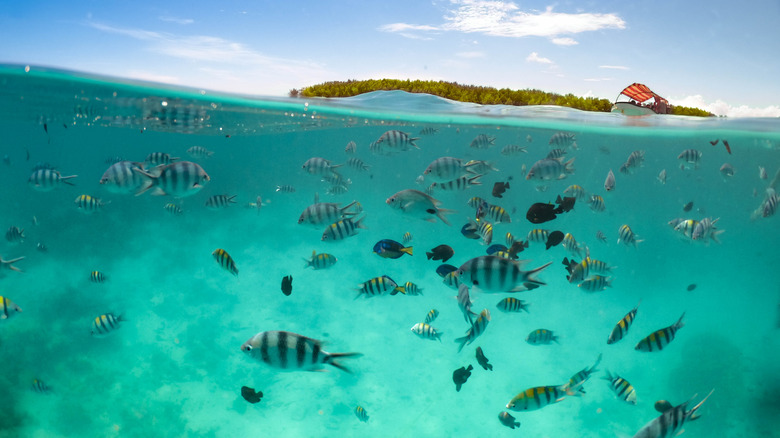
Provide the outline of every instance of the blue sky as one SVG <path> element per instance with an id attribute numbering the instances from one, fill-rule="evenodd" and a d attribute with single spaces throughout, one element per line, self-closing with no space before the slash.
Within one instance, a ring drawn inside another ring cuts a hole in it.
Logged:
<path id="1" fill-rule="evenodd" d="M 643 82 L 673 103 L 704 108 L 719 114 L 780 116 L 780 4 L 779 0 L 654 2 L 600 1 L 576 2 L 441 0 L 354 1 L 350 0 L 284 2 L 267 0 L 243 1 L 78 1 L 64 2 L 27 0 L 18 2 L 6 1 L 0 11 L 0 62 L 49 66 L 237 93 L 282 96 L 291 89 L 331 80 L 385 78 L 445 80 L 468 84 L 513 88 L 534 88 L 548 91 L 614 99 L 622 88 L 633 82 Z"/>

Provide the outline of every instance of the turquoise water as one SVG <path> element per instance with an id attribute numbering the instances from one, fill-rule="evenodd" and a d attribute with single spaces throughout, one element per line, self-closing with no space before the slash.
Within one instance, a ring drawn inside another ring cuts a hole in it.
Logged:
<path id="1" fill-rule="evenodd" d="M 773 119 L 692 119 L 667 116 L 638 118 L 578 112 L 554 107 L 514 108 L 460 104 L 429 96 L 382 92 L 344 100 L 252 98 L 33 68 L 6 65 L 0 69 L 2 129 L 0 175 L 1 228 L 24 228 L 24 242 L 0 241 L 0 254 L 24 272 L 0 270 L 0 294 L 24 309 L 0 324 L 0 437 L 96 436 L 444 436 L 629 437 L 658 415 L 653 404 L 663 398 L 677 405 L 697 394 L 696 402 L 715 389 L 700 411 L 702 419 L 685 425 L 686 437 L 780 437 L 779 319 L 780 271 L 778 217 L 751 219 L 780 165 L 780 121 Z M 552 262 L 539 276 L 547 285 L 512 295 L 472 289 L 473 310 L 490 309 L 492 318 L 485 332 L 459 354 L 454 340 L 468 330 L 452 290 L 435 272 L 440 262 L 427 260 L 424 253 L 440 244 L 451 245 L 455 267 L 486 252 L 485 244 L 462 237 L 460 229 L 475 213 L 465 202 L 476 195 L 507 209 L 513 222 L 494 226 L 494 243 L 503 243 L 507 231 L 522 239 L 533 228 L 563 231 L 590 248 L 591 257 L 614 265 L 612 288 L 588 294 L 567 281 L 562 259 L 572 255 L 564 248 L 532 243 L 520 256 L 528 270 Z M 164 152 L 200 164 L 211 179 L 199 193 L 183 198 L 111 193 L 98 183 L 114 156 L 141 162 L 151 152 Z M 385 205 L 386 198 L 403 189 L 426 190 L 416 179 L 434 159 L 444 156 L 492 161 L 498 170 L 481 177 L 482 184 L 460 192 L 432 192 L 451 213 L 452 226 L 405 216 Z M 353 374 L 325 365 L 325 372 L 281 371 L 247 357 L 239 348 L 251 335 L 268 330 L 285 330 L 324 341 L 327 352 L 362 352 L 362 357 L 343 360 Z M 587 393 L 532 412 L 510 412 L 521 424 L 520 430 L 508 430 L 496 418 L 513 396 L 529 387 L 564 384 L 575 372 L 591 365 L 600 353 L 604 358 L 597 373 L 584 386 Z M 322 229 L 298 225 L 296 220 L 318 193 L 321 201 L 362 204 L 367 228 L 341 242 L 321 242 Z M 550 136 L 561 131 L 576 134 L 575 173 L 540 188 L 520 174 L 548 153 Z M 583 200 L 551 222 L 534 226 L 523 217 L 531 203 L 552 201 L 572 183 L 604 198 L 605 212 L 593 212 Z M 338 172 L 352 181 L 346 194 L 326 195 L 329 185 L 301 168 L 313 156 L 341 163 L 355 156 L 372 166 L 364 173 L 344 165 Z M 422 296 L 355 297 L 358 284 L 382 274 L 423 287 Z M 694 242 L 674 231 L 667 222 L 675 218 L 716 218 L 722 244 Z M 391 156 L 373 155 L 368 146 L 389 129 L 414 135 L 418 148 Z M 33 190 L 26 182 L 38 161 L 78 177 L 47 192 Z M 684 326 L 662 352 L 634 352 L 634 345 L 649 333 L 673 324 L 685 311 Z M 371 252 L 376 241 L 387 238 L 401 241 L 405 232 L 413 234 L 414 255 L 384 260 Z M 603 378 L 607 369 L 632 382 L 639 400 L 635 406 L 618 399 Z M 443 333 L 441 343 L 419 338 L 409 331 L 433 307 L 441 314 L 431 325 Z M 109 311 L 126 319 L 114 333 L 100 338 L 90 335 L 92 319 Z M 614 324 L 641 301 L 637 317 L 625 339 L 610 346 L 605 342 Z M 327 271 L 303 268 L 312 251 L 332 253 L 339 261 Z M 540 327 L 555 331 L 561 344 L 534 346 L 524 342 L 529 332 Z M 93 215 L 80 212 L 73 200 L 82 193 L 100 198 L 106 205 Z M 530 303 L 528 313 L 502 313 L 495 304 L 510 295 Z M 240 272 L 237 277 L 222 269 L 210 254 L 219 247 L 230 252 Z M 634 150 L 645 150 L 645 164 L 630 176 L 617 171 Z M 699 168 L 682 170 L 677 156 L 690 147 L 702 152 Z M 237 204 L 215 211 L 205 207 L 208 197 L 221 194 L 236 195 Z M 635 247 L 617 243 L 618 227 L 627 223 L 642 241 Z M 457 393 L 452 371 L 470 364 L 476 369 Z M 250 405 L 240 395 L 242 385 L 263 391 L 263 401 Z M 495 137 L 494 147 L 479 150 L 468 147 L 479 133 Z M 185 152 L 196 144 L 214 152 L 210 158 L 192 158 Z M 524 146 L 528 151 L 509 158 L 499 153 L 508 143 Z M 502 200 L 491 196 L 492 185 L 512 178 Z M 484 371 L 474 357 L 479 345 L 495 369 Z M 293 275 L 293 293 L 286 297 L 279 289 L 284 275 Z M 602 186 L 610 168 L 616 175 L 616 189 L 608 193 Z M 180 205 L 184 214 L 175 217 L 162 208 L 169 201 Z M 353 411 L 358 404 L 366 409 L 370 421 L 360 422 Z M 47 394 L 31 390 L 35 378 L 51 387 Z M 709 144 L 714 139 L 727 139 L 733 153 Z M 95 269 L 107 275 L 102 285 L 88 280 Z M 736 172 L 724 178 L 718 169 L 727 161 Z M 276 191 L 277 185 L 293 185 L 295 193 Z M 358 145 L 354 155 L 344 153 L 350 140 Z M 246 207 L 260 195 L 262 208 Z M 418 135 L 423 128 L 438 128 L 435 134 Z M 759 179 L 759 165 L 766 168 L 768 179 Z M 666 185 L 656 178 L 665 168 Z M 608 242 L 594 237 L 600 229 Z"/>

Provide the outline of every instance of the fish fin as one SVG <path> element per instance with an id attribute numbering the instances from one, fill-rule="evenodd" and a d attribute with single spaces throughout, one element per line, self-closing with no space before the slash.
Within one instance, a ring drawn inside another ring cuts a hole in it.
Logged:
<path id="1" fill-rule="evenodd" d="M 409 247 L 405 247 L 401 249 L 401 252 L 405 253 L 411 256 L 412 254 L 413 256 L 413 247 L 411 246 Z"/>
<path id="2" fill-rule="evenodd" d="M 438 208 L 435 213 L 437 217 L 443 221 L 446 225 L 451 226 L 451 224 L 444 215 L 456 213 L 458 211 L 450 209 Z"/>
<path id="3" fill-rule="evenodd" d="M 458 352 L 461 352 L 463 348 L 468 342 L 468 336 L 464 336 L 464 337 L 457 338 L 453 341 L 460 344 L 458 350 Z"/>
<path id="4" fill-rule="evenodd" d="M 358 353 L 353 352 L 349 353 L 329 353 L 327 358 L 325 362 L 347 373 L 352 374 L 352 372 L 346 367 L 340 363 L 336 361 L 336 359 L 345 358 L 350 358 L 354 357 L 355 358 L 363 356 L 363 353 Z"/>
<path id="5" fill-rule="evenodd" d="M 526 273 L 526 277 L 525 282 L 541 285 L 546 285 L 546 283 L 541 281 L 534 277 L 535 274 L 537 274 L 552 264 L 552 262 L 548 262 L 548 263 L 542 266 L 527 272 Z"/>
<path id="6" fill-rule="evenodd" d="M 363 220 L 367 217 L 365 216 L 364 216 L 354 223 L 354 224 L 356 228 L 369 229 L 363 224 Z"/>
<path id="7" fill-rule="evenodd" d="M 75 184 L 69 181 L 68 180 L 68 179 L 77 177 L 79 175 L 72 175 L 70 176 L 60 177 L 60 181 L 63 183 L 73 186 L 75 185 Z"/>

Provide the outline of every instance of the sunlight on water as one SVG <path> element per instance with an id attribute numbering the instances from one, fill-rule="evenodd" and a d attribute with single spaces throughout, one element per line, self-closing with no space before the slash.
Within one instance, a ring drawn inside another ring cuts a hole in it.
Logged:
<path id="1" fill-rule="evenodd" d="M 695 395 L 689 409 L 714 389 L 695 422 L 685 424 L 686 437 L 778 437 L 780 294 L 778 218 L 770 195 L 780 169 L 780 122 L 776 119 L 695 119 L 667 116 L 631 118 L 548 107 L 487 107 L 398 92 L 380 92 L 342 100 L 259 98 L 120 81 L 34 67 L 1 66 L 1 225 L 6 233 L 0 252 L 4 262 L 24 257 L 0 269 L 0 295 L 8 300 L 0 325 L 1 383 L 0 437 L 43 436 L 444 436 L 630 437 L 660 414 L 653 406 L 660 399 L 677 406 Z M 484 332 L 458 352 L 458 339 L 471 329 L 458 306 L 457 290 L 444 283 L 426 253 L 444 243 L 455 251 L 449 263 L 458 267 L 487 252 L 483 239 L 467 239 L 460 230 L 478 212 L 467 203 L 474 196 L 505 209 L 512 222 L 493 223 L 492 244 L 504 243 L 507 232 L 524 241 L 532 229 L 567 232 L 576 240 L 549 247 L 533 241 L 518 256 L 525 272 L 552 263 L 538 274 L 539 288 L 526 279 L 496 288 L 501 272 L 477 273 L 469 289 L 474 313 L 489 309 L 491 318 Z M 279 329 L 319 340 L 327 353 L 363 353 L 337 360 L 351 374 L 324 363 L 322 372 L 275 369 L 241 348 L 254 334 Z M 123 190 L 100 181 L 116 160 L 142 162 L 155 151 L 200 166 L 209 178 L 182 188 L 149 163 L 128 172 L 139 184 Z M 509 400 L 530 387 L 564 385 L 576 372 L 592 366 L 601 353 L 603 359 L 581 392 L 530 413 L 507 410 Z M 344 214 L 365 226 L 341 241 L 321 240 L 327 226 L 296 223 L 315 199 L 345 207 Z M 448 190 L 447 178 L 422 173 L 439 157 L 489 161 L 454 170 L 475 183 L 464 190 Z M 535 225 L 524 217 L 533 203 L 553 203 L 574 183 L 587 193 L 570 210 L 558 207 L 555 219 Z M 569 280 L 563 257 L 580 262 L 587 255 L 615 267 L 600 280 L 612 286 Z M 402 189 L 425 191 L 436 181 L 431 192 L 449 225 L 418 204 L 406 204 L 406 214 L 385 202 Z M 384 274 L 401 286 L 413 281 L 423 292 L 365 297 L 358 286 Z M 672 326 L 684 312 L 683 325 L 662 351 L 640 352 L 633 347 L 653 331 Z M 413 254 L 383 259 L 371 250 L 383 238 L 413 247 Z M 614 395 L 606 370 L 634 385 L 636 406 Z M 431 324 L 441 335 L 441 342 L 410 332 L 433 308 L 440 314 Z M 620 342 L 606 343 L 616 323 L 640 302 L 633 324 Z M 566 152 L 554 171 L 533 166 L 556 147 Z M 559 338 L 548 345 L 532 345 L 525 339 L 536 329 L 550 330 Z M 325 270 L 308 267 L 313 252 L 332 254 L 338 261 Z M 508 296 L 524 300 L 527 312 L 502 312 L 496 304 Z M 235 263 L 236 276 L 214 259 L 217 248 L 225 249 Z M 252 405 L 241 396 L 242 385 L 262 391 L 262 400 Z M 457 392 L 452 372 L 471 365 L 471 375 Z M 506 410 L 522 425 L 512 432 L 497 417 Z M 668 225 L 675 218 L 699 221 L 698 231 Z M 494 369 L 484 370 L 474 354 L 479 346 Z M 416 139 L 413 146 L 391 135 L 398 130 Z M 591 196 L 602 196 L 604 212 L 589 206 Z M 528 172 L 551 175 L 547 181 L 526 180 Z M 282 293 L 282 278 L 292 276 L 292 293 Z M 603 187 L 610 169 L 616 178 L 614 190 Z M 493 196 L 495 183 L 508 183 L 501 197 Z M 97 317 L 110 314 L 100 331 L 93 326 Z M 369 417 L 364 423 L 354 412 L 359 404 Z M 159 190 L 188 196 L 154 196 Z M 504 292 L 526 282 L 523 292 Z M 626 224 L 636 236 L 619 233 Z"/>

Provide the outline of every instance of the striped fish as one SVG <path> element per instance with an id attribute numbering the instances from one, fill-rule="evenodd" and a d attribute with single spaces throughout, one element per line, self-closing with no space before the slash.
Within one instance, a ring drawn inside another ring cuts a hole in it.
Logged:
<path id="1" fill-rule="evenodd" d="M 400 151 L 407 151 L 413 148 L 420 149 L 414 142 L 420 139 L 411 137 L 406 133 L 398 130 L 389 130 L 382 134 L 378 140 L 374 143 L 381 153 L 386 155 L 396 153 Z"/>
<path id="2" fill-rule="evenodd" d="M 490 136 L 486 134 L 479 134 L 470 142 L 470 147 L 476 149 L 486 149 L 492 147 L 495 143 L 496 138 L 494 136 Z"/>
<path id="3" fill-rule="evenodd" d="M 519 312 L 524 311 L 528 313 L 527 309 L 528 305 L 525 301 L 512 297 L 508 297 L 503 299 L 497 303 L 497 307 L 504 312 Z"/>
<path id="4" fill-rule="evenodd" d="M 476 316 L 477 314 L 471 310 L 473 304 L 470 298 L 468 285 L 462 284 L 458 284 L 458 292 L 457 299 L 458 305 L 463 314 L 465 319 L 469 324 L 473 324 L 473 316 Z"/>
<path id="5" fill-rule="evenodd" d="M 586 257 L 578 264 L 574 265 L 568 278 L 569 282 L 572 283 L 583 281 L 592 274 L 601 274 L 610 272 L 615 268 L 602 261 L 589 258 L 591 257 Z"/>
<path id="6" fill-rule="evenodd" d="M 479 185 L 483 184 L 477 180 L 483 176 L 481 175 L 476 175 L 471 177 L 465 176 L 456 179 L 451 181 L 445 182 L 435 182 L 430 186 L 436 188 L 446 191 L 461 191 L 465 190 L 474 185 Z"/>
<path id="7" fill-rule="evenodd" d="M 328 364 L 348 373 L 351 371 L 336 360 L 340 359 L 363 356 L 359 353 L 330 353 L 322 350 L 320 341 L 287 331 L 266 331 L 258 333 L 242 344 L 241 350 L 249 356 L 270 366 L 284 370 L 298 370 L 317 371 L 322 370 L 322 365 Z"/>
<path id="8" fill-rule="evenodd" d="M 575 159 L 573 158 L 563 164 L 562 159 L 543 159 L 534 163 L 528 171 L 526 175 L 526 180 L 536 180 L 547 181 L 555 179 L 564 179 L 568 175 L 573 174 L 575 170 L 573 164 Z"/>
<path id="9" fill-rule="evenodd" d="M 455 339 L 455 342 L 460 344 L 458 350 L 459 353 L 465 345 L 470 344 L 485 331 L 491 317 L 488 309 L 483 309 L 477 318 L 466 333 L 466 336 Z"/>
<path id="10" fill-rule="evenodd" d="M 179 157 L 172 157 L 170 154 L 161 152 L 154 152 L 147 155 L 145 159 L 145 163 L 149 163 L 150 165 L 154 166 L 162 164 L 169 164 L 175 161 L 179 160 Z"/>
<path id="11" fill-rule="evenodd" d="M 617 242 L 619 243 L 623 242 L 623 244 L 628 246 L 632 245 L 636 248 L 638 243 L 642 242 L 642 239 L 637 239 L 637 235 L 632 231 L 628 225 L 625 224 L 619 227 L 619 236 Z"/>
<path id="12" fill-rule="evenodd" d="M 526 147 L 514 144 L 509 144 L 501 149 L 500 154 L 506 156 L 515 156 L 521 153 L 527 153 L 527 149 Z"/>
<path id="13" fill-rule="evenodd" d="M 511 232 L 507 232 L 505 236 L 505 242 L 507 247 L 510 248 L 514 244 L 516 240 L 515 236 L 512 235 Z"/>
<path id="14" fill-rule="evenodd" d="M 680 167 L 681 169 L 690 168 L 697 169 L 701 158 L 702 154 L 701 152 L 695 149 L 686 149 L 679 154 L 677 158 L 681 161 Z"/>
<path id="15" fill-rule="evenodd" d="M 229 272 L 235 276 L 239 275 L 238 274 L 238 270 L 232 257 L 222 248 L 218 248 L 212 252 L 212 255 L 216 261 L 221 267 Z"/>
<path id="16" fill-rule="evenodd" d="M 678 436 L 682 433 L 683 427 L 687 421 L 692 421 L 700 418 L 700 415 L 696 415 L 696 412 L 709 397 L 713 391 L 711 391 L 704 399 L 689 410 L 687 410 L 688 404 L 692 401 L 695 396 L 686 402 L 667 410 L 660 416 L 649 422 L 636 433 L 633 438 L 670 438 Z"/>
<path id="17" fill-rule="evenodd" d="M 307 263 L 303 268 L 311 267 L 315 270 L 327 269 L 332 266 L 337 262 L 337 258 L 333 255 L 326 253 L 322 253 L 318 254 L 314 250 L 310 259 L 302 259 Z"/>
<path id="18" fill-rule="evenodd" d="M 203 168 L 197 164 L 189 161 L 182 161 L 164 165 L 158 166 L 148 171 L 133 167 L 133 171 L 145 177 L 144 185 L 136 192 L 136 197 L 151 189 L 153 195 L 170 195 L 176 197 L 183 197 L 192 195 L 201 190 L 206 182 L 210 181 L 210 178 Z"/>
<path id="19" fill-rule="evenodd" d="M 635 389 L 628 381 L 617 375 L 613 375 L 606 369 L 606 376 L 601 378 L 610 382 L 609 385 L 618 398 L 630 404 L 637 405 L 637 397 Z"/>
<path id="20" fill-rule="evenodd" d="M 621 166 L 620 171 L 626 174 L 632 174 L 637 168 L 642 167 L 645 159 L 645 150 L 636 150 L 631 153 L 627 159 L 627 161 Z"/>
<path id="21" fill-rule="evenodd" d="M 446 273 L 443 277 L 443 283 L 449 287 L 458 290 L 461 284 L 460 278 L 457 270 Z"/>
<path id="22" fill-rule="evenodd" d="M 549 141 L 549 145 L 564 148 L 571 146 L 577 149 L 576 143 L 576 139 L 575 134 L 566 132 L 557 132 L 551 136 Z"/>
<path id="23" fill-rule="evenodd" d="M 564 386 L 567 395 L 575 395 L 575 391 L 582 391 L 582 385 L 589 379 L 591 375 L 597 371 L 597 367 L 600 363 L 602 359 L 602 354 L 599 354 L 597 359 L 593 366 L 589 368 L 585 368 L 572 376 L 569 380 Z"/>
<path id="24" fill-rule="evenodd" d="M 105 172 L 100 180 L 100 184 L 104 186 L 109 191 L 113 193 L 121 193 L 125 194 L 134 193 L 143 188 L 146 183 L 146 178 L 141 174 L 132 170 L 136 168 L 143 170 L 143 164 L 138 162 L 124 161 L 120 161 L 111 165 Z"/>
<path id="25" fill-rule="evenodd" d="M 164 207 L 165 211 L 166 211 L 172 215 L 177 216 L 182 215 L 183 211 L 180 206 L 174 203 L 167 203 Z"/>
<path id="26" fill-rule="evenodd" d="M 563 384 L 559 386 L 541 386 L 527 389 L 521 392 L 514 397 L 507 403 L 506 408 L 515 411 L 530 411 L 537 410 L 552 404 L 562 401 L 567 395 Z M 579 395 L 579 392 L 575 394 Z"/>
<path id="27" fill-rule="evenodd" d="M 546 243 L 549 238 L 549 231 L 544 229 L 532 229 L 528 234 L 526 238 L 528 242 L 541 243 Z"/>
<path id="28" fill-rule="evenodd" d="M 431 309 L 426 315 L 424 322 L 425 324 L 429 324 L 435 320 L 438 316 L 440 312 L 436 309 Z"/>
<path id="29" fill-rule="evenodd" d="M 438 133 L 439 129 L 438 128 L 430 127 L 423 127 L 419 132 L 420 135 L 433 135 Z"/>
<path id="30" fill-rule="evenodd" d="M 118 317 L 111 313 L 106 313 L 93 319 L 91 334 L 94 336 L 103 336 L 112 333 L 120 327 L 120 322 L 125 321 L 120 314 Z"/>
<path id="31" fill-rule="evenodd" d="M 453 157 L 446 156 L 438 158 L 429 164 L 429 165 L 423 172 L 424 177 L 432 182 L 443 183 L 455 180 L 469 173 L 467 168 L 461 159 Z"/>
<path id="32" fill-rule="evenodd" d="M 684 326 L 683 319 L 685 312 L 683 313 L 677 322 L 671 326 L 655 331 L 637 343 L 634 350 L 645 352 L 659 351 L 666 347 L 674 338 L 677 331 Z"/>
<path id="33" fill-rule="evenodd" d="M 597 292 L 605 290 L 608 287 L 612 287 L 613 277 L 609 276 L 607 277 L 599 275 L 594 275 L 589 277 L 578 285 L 579 288 L 584 290 L 588 292 Z"/>
<path id="34" fill-rule="evenodd" d="M 439 340 L 441 343 L 441 337 L 443 333 L 437 330 L 428 324 L 428 323 L 422 322 L 414 325 L 410 330 L 421 338 L 432 340 Z"/>
<path id="35" fill-rule="evenodd" d="M 410 281 L 407 281 L 404 285 L 403 287 L 407 296 L 415 296 L 422 295 L 422 290 L 424 290 L 414 283 Z"/>
<path id="36" fill-rule="evenodd" d="M 579 244 L 575 239 L 571 233 L 566 233 L 562 241 L 562 244 L 566 250 L 573 255 L 579 257 L 583 257 L 583 253 L 587 253 L 587 247 Z"/>
<path id="37" fill-rule="evenodd" d="M 356 151 L 357 145 L 355 141 L 351 141 L 346 145 L 345 149 L 345 153 L 348 154 L 354 154 Z"/>
<path id="38" fill-rule="evenodd" d="M 405 293 L 404 288 L 399 285 L 387 275 L 383 275 L 381 276 L 375 277 L 365 282 L 358 285 L 358 295 L 354 298 L 356 299 L 363 295 L 367 297 L 382 295 L 386 292 L 390 292 L 390 295 L 395 295 L 398 293 Z"/>
<path id="39" fill-rule="evenodd" d="M 484 199 L 480 197 L 472 197 L 467 201 L 467 205 L 472 208 L 476 210 L 477 210 L 481 207 L 487 208 L 491 205 Z"/>
<path id="40" fill-rule="evenodd" d="M 74 202 L 79 210 L 80 211 L 86 214 L 90 214 L 103 208 L 104 204 L 99 198 L 96 198 L 86 194 L 82 194 L 76 198 Z"/>
<path id="41" fill-rule="evenodd" d="M 291 185 L 277 185 L 275 190 L 276 192 L 289 193 L 293 193 L 297 190 Z"/>
<path id="42" fill-rule="evenodd" d="M 535 274 L 539 273 L 551 264 L 551 262 L 529 271 L 523 271 L 520 267 L 522 262 L 489 255 L 472 258 L 462 265 L 457 271 L 461 282 L 478 287 L 482 290 L 488 292 L 515 292 L 529 289 L 525 283 L 536 285 L 545 285 L 545 283 L 535 278 Z"/>
<path id="43" fill-rule="evenodd" d="M 566 155 L 567 151 L 565 149 L 559 148 L 555 148 L 551 150 L 550 150 L 546 156 L 545 158 L 548 159 L 558 159 L 562 158 Z"/>
<path id="44" fill-rule="evenodd" d="M 235 199 L 237 195 L 226 195 L 222 194 L 220 195 L 214 195 L 208 198 L 205 204 L 206 207 L 212 210 L 216 210 L 227 207 L 231 204 L 236 203 Z"/>
<path id="45" fill-rule="evenodd" d="M 592 195 L 589 199 L 588 203 L 592 211 L 601 212 L 605 211 L 605 205 L 604 201 L 602 197 L 598 195 Z"/>
<path id="46" fill-rule="evenodd" d="M 579 200 L 584 198 L 586 195 L 585 189 L 576 184 L 572 184 L 564 190 L 564 194 L 570 197 L 574 197 Z"/>
<path id="47" fill-rule="evenodd" d="M 209 150 L 202 146 L 191 146 L 186 152 L 192 157 L 198 159 L 203 159 L 211 157 L 215 153 Z"/>
<path id="48" fill-rule="evenodd" d="M 360 159 L 356 157 L 351 157 L 347 160 L 346 164 L 350 167 L 358 171 L 362 172 L 370 170 L 371 166 L 365 163 Z"/>
<path id="49" fill-rule="evenodd" d="M 532 345 L 548 345 L 554 342 L 560 344 L 558 341 L 558 336 L 554 335 L 553 331 L 545 329 L 537 329 L 530 332 L 526 339 L 526 342 Z"/>
<path id="50" fill-rule="evenodd" d="M 483 160 L 469 160 L 465 164 L 470 174 L 478 174 L 483 175 L 488 173 L 491 171 L 499 171 L 494 167 L 492 162 Z"/>
<path id="51" fill-rule="evenodd" d="M 360 421 L 363 422 L 368 422 L 369 418 L 369 417 L 366 411 L 362 406 L 358 405 L 354 410 L 355 414 Z"/>
<path id="52" fill-rule="evenodd" d="M 332 203 L 316 202 L 306 207 L 299 217 L 298 224 L 303 224 L 318 227 L 327 224 L 331 224 L 345 218 L 354 216 L 358 213 L 346 211 L 356 205 L 357 201 L 354 201 L 343 207 L 338 203 Z"/>
<path id="53" fill-rule="evenodd" d="M 336 165 L 332 164 L 331 161 L 320 157 L 313 157 L 306 160 L 302 166 L 302 168 L 310 174 L 317 175 L 328 175 L 332 173 L 335 173 L 335 169 L 342 166 L 342 164 Z"/>
<path id="54" fill-rule="evenodd" d="M 33 379 L 31 386 L 32 391 L 37 393 L 44 394 L 48 393 L 52 390 L 51 389 L 46 383 L 41 380 L 36 378 L 37 379 Z"/>
<path id="55" fill-rule="evenodd" d="M 760 214 L 764 218 L 773 216 L 777 210 L 778 203 L 780 203 L 780 199 L 773 189 L 768 189 L 766 198 L 759 208 Z"/>
<path id="56" fill-rule="evenodd" d="M 469 218 L 469 222 L 475 230 L 475 233 L 482 238 L 482 242 L 486 245 L 490 245 L 492 241 L 493 231 L 493 225 L 486 220 L 478 219 L 473 219 Z"/>
<path id="57" fill-rule="evenodd" d="M 91 282 L 101 284 L 105 282 L 107 278 L 106 277 L 102 272 L 98 271 L 92 271 L 90 274 L 89 279 Z"/>
<path id="58" fill-rule="evenodd" d="M 25 237 L 24 233 L 24 229 L 21 229 L 15 226 L 11 226 L 6 232 L 5 237 L 7 241 L 13 244 L 22 243 Z"/>
<path id="59" fill-rule="evenodd" d="M 59 171 L 49 168 L 44 168 L 33 171 L 27 182 L 36 190 L 41 191 L 49 191 L 53 189 L 62 182 L 69 185 L 74 185 L 69 179 L 77 177 L 78 175 L 62 176 Z"/>
<path id="60" fill-rule="evenodd" d="M 410 232 L 406 232 L 403 236 L 403 239 L 402 239 L 404 243 L 409 243 L 412 241 L 413 237 L 411 233 Z"/>
<path id="61" fill-rule="evenodd" d="M 364 229 L 368 228 L 361 222 L 365 219 L 365 216 L 353 222 L 352 218 L 345 218 L 334 223 L 327 227 L 323 233 L 321 239 L 323 241 L 338 241 L 357 234 L 360 227 Z"/>
<path id="62" fill-rule="evenodd" d="M 601 242 L 606 244 L 607 243 L 607 239 L 606 237 L 601 230 L 597 230 L 596 235 L 597 240 L 601 241 Z"/>
<path id="63" fill-rule="evenodd" d="M 621 340 L 626 335 L 636 316 L 638 308 L 641 303 L 641 301 L 617 323 L 610 334 L 606 344 L 613 344 Z"/>
<path id="64" fill-rule="evenodd" d="M 484 217 L 493 223 L 511 223 L 511 218 L 509 214 L 503 207 L 496 205 L 491 205 L 485 209 L 478 209 L 477 217 Z M 512 246 L 510 244 L 506 246 Z"/>
<path id="65" fill-rule="evenodd" d="M 0 304 L 2 304 L 0 315 L 0 319 L 8 319 L 13 316 L 18 312 L 22 312 L 22 309 L 12 301 L 6 297 L 0 295 Z"/>

